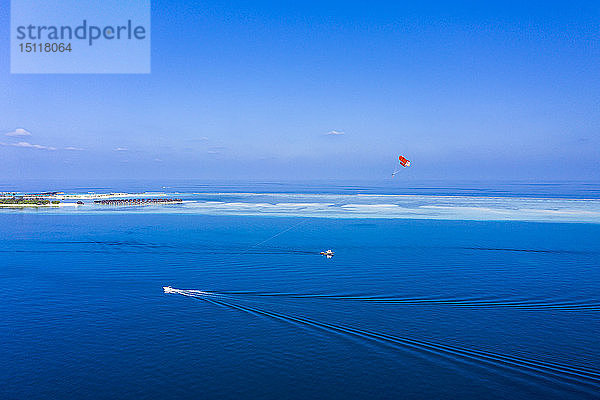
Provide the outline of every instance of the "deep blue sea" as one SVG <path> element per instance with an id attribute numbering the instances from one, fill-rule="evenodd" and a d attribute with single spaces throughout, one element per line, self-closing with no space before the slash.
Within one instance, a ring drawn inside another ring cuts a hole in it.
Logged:
<path id="1" fill-rule="evenodd" d="M 0 306 L 0 399 L 484 399 L 600 399 L 600 225 L 597 221 L 598 186 L 560 189 L 498 188 L 480 193 L 439 188 L 385 193 L 389 197 L 378 197 L 375 188 L 358 193 L 374 195 L 352 198 L 354 190 L 282 190 L 274 194 L 273 188 L 176 188 L 190 203 L 142 209 L 120 208 L 66 207 L 56 210 L 0 210 L 0 282 L 4 293 Z M 330 260 L 318 254 L 327 248 L 336 252 Z M 163 285 L 179 289 L 176 293 L 164 293 Z M 109 188 L 113 190 L 143 190 L 138 188 Z M 449 211 L 456 202 L 461 212 Z"/>

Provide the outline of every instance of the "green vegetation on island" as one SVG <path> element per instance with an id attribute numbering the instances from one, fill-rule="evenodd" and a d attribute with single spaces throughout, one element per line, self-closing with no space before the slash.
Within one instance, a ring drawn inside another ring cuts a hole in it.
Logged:
<path id="1" fill-rule="evenodd" d="M 0 204 L 19 205 L 47 205 L 51 204 L 56 205 L 61 202 L 58 200 L 51 200 L 45 199 L 39 198 L 41 199 L 36 199 L 20 197 L 12 196 L 14 197 L 10 197 L 0 198 Z"/>

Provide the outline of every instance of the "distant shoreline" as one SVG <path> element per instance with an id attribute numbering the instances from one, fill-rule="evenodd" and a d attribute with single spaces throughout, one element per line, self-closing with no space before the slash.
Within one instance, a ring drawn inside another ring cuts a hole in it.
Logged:
<path id="1" fill-rule="evenodd" d="M 28 208 L 57 208 L 67 206 L 77 206 L 77 204 L 75 203 L 71 203 L 49 204 L 22 204 L 16 203 L 12 204 L 8 203 L 0 203 L 0 208 L 23 208 L 27 207 Z"/>

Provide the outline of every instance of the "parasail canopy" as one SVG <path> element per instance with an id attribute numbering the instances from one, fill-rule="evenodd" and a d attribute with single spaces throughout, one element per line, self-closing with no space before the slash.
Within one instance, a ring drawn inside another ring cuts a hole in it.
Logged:
<path id="1" fill-rule="evenodd" d="M 401 154 L 399 157 L 399 161 L 402 166 L 405 167 L 409 167 L 410 165 L 410 161 L 403 156 Z"/>
<path id="2" fill-rule="evenodd" d="M 404 168 L 409 167 L 411 163 L 408 159 L 401 155 L 399 155 L 399 164 Z M 397 165 L 393 173 L 392 172 L 392 176 L 394 176 L 398 173 L 401 168 Z"/>

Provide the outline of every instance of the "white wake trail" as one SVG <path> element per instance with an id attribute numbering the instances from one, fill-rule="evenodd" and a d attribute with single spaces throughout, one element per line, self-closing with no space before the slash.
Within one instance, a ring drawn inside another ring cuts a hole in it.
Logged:
<path id="1" fill-rule="evenodd" d="M 191 297 L 206 296 L 220 296 L 217 294 L 205 291 L 197 290 L 176 289 L 170 286 L 163 286 L 164 293 L 167 294 L 179 294 L 185 296 Z"/>

